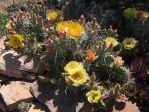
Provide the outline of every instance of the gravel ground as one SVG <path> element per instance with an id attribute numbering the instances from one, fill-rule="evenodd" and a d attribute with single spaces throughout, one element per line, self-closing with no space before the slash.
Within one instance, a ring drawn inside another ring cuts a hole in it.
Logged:
<path id="1" fill-rule="evenodd" d="M 0 0 L 0 14 L 5 13 L 4 9 L 8 6 L 12 4 L 14 3 L 12 2 L 16 3 L 19 3 L 20 4 L 24 2 L 24 1 L 28 1 L 26 0 Z"/>

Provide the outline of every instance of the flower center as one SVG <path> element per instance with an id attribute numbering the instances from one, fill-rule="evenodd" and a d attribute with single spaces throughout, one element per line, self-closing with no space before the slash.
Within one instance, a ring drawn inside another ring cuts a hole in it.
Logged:
<path id="1" fill-rule="evenodd" d="M 125 44 L 130 45 L 131 45 L 131 42 L 129 41 Z"/>
<path id="2" fill-rule="evenodd" d="M 15 38 L 14 40 L 15 44 L 19 44 L 19 40 Z"/>
<path id="3" fill-rule="evenodd" d="M 92 99 L 94 99 L 98 96 L 96 94 L 93 94 Z"/>
<path id="4" fill-rule="evenodd" d="M 78 73 L 77 73 L 73 75 L 73 79 L 76 80 L 81 80 L 82 78 L 80 74 Z"/>

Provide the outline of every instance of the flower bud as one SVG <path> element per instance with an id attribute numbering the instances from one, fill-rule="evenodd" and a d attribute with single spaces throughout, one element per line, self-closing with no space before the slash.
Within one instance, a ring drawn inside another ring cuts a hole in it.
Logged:
<path id="1" fill-rule="evenodd" d="M 63 12 L 67 10 L 67 6 L 62 6 L 62 10 Z"/>
<path id="2" fill-rule="evenodd" d="M 66 31 L 63 31 L 60 33 L 62 37 L 65 37 L 66 35 Z"/>
<path id="3" fill-rule="evenodd" d="M 97 23 L 97 19 L 94 17 L 92 21 L 94 22 L 92 23 Z"/>
<path id="4" fill-rule="evenodd" d="M 14 21 L 14 17 L 12 16 L 10 16 L 10 20 L 13 21 Z"/>
<path id="5" fill-rule="evenodd" d="M 138 11 L 137 16 L 140 20 L 141 21 L 147 21 L 148 17 L 149 19 L 149 14 L 146 12 L 142 11 Z"/>
<path id="6" fill-rule="evenodd" d="M 91 76 L 91 79 L 95 81 L 97 79 L 96 74 L 94 71 Z"/>
<path id="7" fill-rule="evenodd" d="M 37 20 L 40 21 L 44 18 L 41 16 L 37 16 Z"/>
<path id="8" fill-rule="evenodd" d="M 81 21 L 84 21 L 85 19 L 84 15 L 81 15 L 80 18 Z"/>
<path id="9" fill-rule="evenodd" d="M 16 32 L 12 30 L 11 30 L 7 33 L 12 34 L 16 34 Z"/>

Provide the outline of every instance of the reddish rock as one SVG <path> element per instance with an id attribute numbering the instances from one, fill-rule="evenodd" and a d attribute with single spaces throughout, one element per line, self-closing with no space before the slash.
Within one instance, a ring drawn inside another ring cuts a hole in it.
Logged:
<path id="1" fill-rule="evenodd" d="M 32 104 L 32 105 L 28 111 L 29 112 L 49 112 L 46 107 L 45 107 L 42 105 L 38 103 L 34 103 L 36 104 Z"/>
<path id="2" fill-rule="evenodd" d="M 4 85 L 0 88 L 0 92 L 2 99 L 3 97 L 4 103 L 5 103 L 8 110 L 10 111 L 15 110 L 20 102 L 26 102 L 31 101 L 33 100 L 33 96 L 31 94 L 29 90 L 30 86 L 30 83 L 21 81 L 11 81 L 13 82 L 8 83 L 10 84 Z"/>
<path id="3" fill-rule="evenodd" d="M 122 98 L 116 100 L 116 102 L 113 108 L 113 112 L 140 112 L 139 108 L 137 107 L 136 103 L 132 103 L 131 101 L 128 101 L 128 97 L 127 99 L 124 95 Z"/>
<path id="4" fill-rule="evenodd" d="M 66 95 L 65 87 L 64 89 L 62 86 L 53 87 L 49 84 L 41 82 L 34 82 L 31 86 L 31 92 L 35 98 L 39 100 L 39 101 L 47 106 L 50 112 L 105 112 L 97 107 L 94 106 L 90 104 L 85 100 L 84 100 L 83 96 L 78 95 L 74 96 L 70 96 Z M 140 112 L 138 107 L 137 107 L 136 103 L 133 103 L 130 101 L 125 97 L 122 98 L 118 99 L 117 99 L 114 106 L 110 106 L 106 112 L 134 112 Z"/>
<path id="5" fill-rule="evenodd" d="M 0 112 L 6 112 L 6 109 L 4 105 L 0 99 Z"/>
<path id="6" fill-rule="evenodd" d="M 35 98 L 41 102 L 41 103 L 46 105 L 48 108 L 50 112 L 98 112 L 96 111 L 100 109 L 96 106 L 94 106 L 94 107 L 88 103 L 84 97 L 79 95 L 80 94 L 68 95 L 66 94 L 65 87 L 64 87 L 60 84 L 59 86 L 55 86 L 53 87 L 52 85 L 42 82 L 34 82 L 31 86 L 31 92 Z"/>
<path id="7" fill-rule="evenodd" d="M 1 74 L 0 75 L 0 83 L 1 83 L 10 79 L 10 78 Z"/>
<path id="8" fill-rule="evenodd" d="M 36 73 L 38 73 L 44 70 L 43 64 L 40 63 L 40 59 L 36 57 L 28 55 L 23 55 L 16 53 L 18 52 L 13 51 L 9 51 L 4 53 L 0 56 L 0 73 L 6 75 L 10 77 L 18 78 L 33 79 L 35 78 Z"/>

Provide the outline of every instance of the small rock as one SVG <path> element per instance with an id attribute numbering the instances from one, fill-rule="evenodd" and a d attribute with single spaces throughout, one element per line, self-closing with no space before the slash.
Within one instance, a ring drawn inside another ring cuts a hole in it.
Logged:
<path id="1" fill-rule="evenodd" d="M 83 97 L 79 95 L 72 96 L 66 95 L 65 89 L 64 86 L 61 85 L 57 86 L 53 86 L 49 84 L 42 82 L 34 82 L 31 86 L 31 92 L 35 98 L 41 102 L 43 104 L 47 106 L 50 112 L 94 112 L 92 111 L 96 112 L 99 111 L 99 108 L 94 106 L 92 106 L 87 102 L 86 98 Z"/>
<path id="2" fill-rule="evenodd" d="M 23 55 L 19 54 L 16 52 L 12 50 L 7 52 L 6 52 L 1 55 L 0 58 L 0 73 L 6 75 L 10 77 L 17 78 L 24 78 L 29 80 L 30 76 L 28 75 L 31 75 L 31 81 L 34 77 L 35 79 L 36 74 L 40 72 L 44 69 L 45 68 L 41 66 L 45 66 L 44 65 L 40 63 L 40 59 L 34 56 L 28 55 Z M 43 69 L 41 69 L 42 67 Z"/>
<path id="3" fill-rule="evenodd" d="M 49 112 L 46 107 L 45 107 L 42 105 L 38 103 L 34 103 L 36 104 L 32 104 L 31 108 L 27 111 L 29 112 Z"/>
<path id="4" fill-rule="evenodd" d="M 31 94 L 29 90 L 31 83 L 20 81 L 13 81 L 8 84 L 7 85 L 3 85 L 0 89 L 0 93 L 2 98 L 3 98 L 4 102 L 5 103 L 8 110 L 10 111 L 15 110 L 20 102 L 26 102 L 31 101 L 33 100 L 33 96 Z"/>

